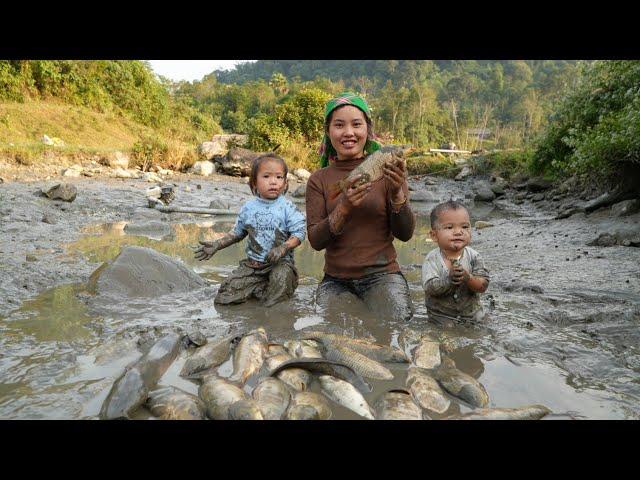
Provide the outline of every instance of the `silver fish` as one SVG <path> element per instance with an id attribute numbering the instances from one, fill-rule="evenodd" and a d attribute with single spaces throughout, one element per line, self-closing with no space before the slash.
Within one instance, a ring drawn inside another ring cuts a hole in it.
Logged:
<path id="1" fill-rule="evenodd" d="M 259 380 L 258 384 L 252 392 L 252 396 L 255 400 L 265 420 L 280 420 L 284 415 L 289 405 L 291 397 L 289 390 L 284 382 L 277 378 L 271 377 L 265 377 Z"/>
<path id="2" fill-rule="evenodd" d="M 537 420 L 542 418 L 548 414 L 553 413 L 550 409 L 542 405 L 528 405 L 517 408 L 485 408 L 475 409 L 474 411 L 448 418 L 448 419 L 465 420 Z"/>
<path id="3" fill-rule="evenodd" d="M 389 380 L 394 378 L 393 373 L 383 365 L 362 354 L 348 348 L 342 344 L 331 342 L 323 342 L 323 357 L 346 365 L 363 376 L 376 379 L 385 380 Z"/>
<path id="4" fill-rule="evenodd" d="M 207 343 L 203 346 L 198 348 L 185 362 L 179 376 L 190 377 L 200 372 L 205 371 L 220 365 L 227 359 L 231 352 L 234 345 L 238 341 L 239 337 L 235 336 L 229 336 L 217 341 Z"/>
<path id="5" fill-rule="evenodd" d="M 366 339 L 355 338 L 334 334 L 313 331 L 304 333 L 303 336 L 308 337 L 312 336 L 317 339 L 324 339 L 325 343 L 327 341 L 341 344 L 352 350 L 362 354 L 370 358 L 379 362 L 409 363 L 408 357 L 401 350 L 388 346 L 382 345 Z"/>
<path id="6" fill-rule="evenodd" d="M 132 412 L 146 401 L 149 390 L 153 388 L 177 356 L 182 346 L 182 336 L 172 333 L 163 337 L 153 345 L 149 351 L 138 360 L 125 369 L 124 373 L 116 380 L 104 402 L 99 416 L 103 419 L 129 418 Z"/>
<path id="7" fill-rule="evenodd" d="M 230 405 L 228 414 L 230 420 L 264 420 L 263 416 L 257 403 L 252 399 L 242 399 Z"/>
<path id="8" fill-rule="evenodd" d="M 248 398 L 247 394 L 240 388 L 227 380 L 214 375 L 208 375 L 203 378 L 203 383 L 199 386 L 198 396 L 204 403 L 206 407 L 208 417 L 213 420 L 225 420 L 229 419 L 229 407 L 234 403 Z"/>
<path id="9" fill-rule="evenodd" d="M 404 390 L 391 390 L 382 395 L 376 403 L 375 408 L 377 420 L 422 420 L 423 416 L 420 407 L 414 401 L 410 393 Z"/>
<path id="10" fill-rule="evenodd" d="M 149 393 L 146 405 L 154 416 L 164 420 L 201 420 L 206 419 L 206 407 L 200 398 L 173 386 L 164 386 L 155 389 Z"/>
<path id="11" fill-rule="evenodd" d="M 292 420 L 305 420 L 312 419 L 327 420 L 331 418 L 332 414 L 329 404 L 323 396 L 314 392 L 304 391 L 306 392 L 298 392 L 294 394 L 291 400 L 289 408 L 287 412 L 287 419 Z"/>
<path id="12" fill-rule="evenodd" d="M 318 377 L 322 390 L 330 399 L 363 417 L 371 420 L 375 419 L 373 411 L 363 396 L 354 386 L 347 382 L 331 376 L 326 375 L 322 375 Z"/>
<path id="13" fill-rule="evenodd" d="M 413 351 L 413 361 L 416 366 L 421 368 L 430 369 L 434 368 L 440 365 L 441 361 L 440 348 L 439 343 L 434 341 L 429 336 L 422 336 L 418 345 Z"/>
<path id="14" fill-rule="evenodd" d="M 457 369 L 454 362 L 447 357 L 442 357 L 442 365 L 434 371 L 434 376 L 442 388 L 452 395 L 457 397 L 465 401 L 475 407 L 485 407 L 489 401 L 489 397 L 484 387 L 473 377 Z"/>
<path id="15" fill-rule="evenodd" d="M 289 340 L 284 343 L 285 347 L 289 353 L 292 357 L 301 358 L 322 358 L 322 354 L 318 347 L 317 343 L 310 340 Z M 311 341 L 314 344 L 310 344 Z"/>
<path id="16" fill-rule="evenodd" d="M 414 399 L 422 408 L 441 414 L 448 410 L 450 402 L 436 380 L 424 371 L 416 367 L 411 367 L 408 369 L 407 386 Z"/>
<path id="17" fill-rule="evenodd" d="M 267 351 L 267 337 L 265 329 L 261 327 L 249 333 L 245 336 L 240 341 L 234 353 L 234 358 L 233 362 L 234 370 L 232 374 L 229 378 L 230 381 L 235 382 L 244 383 L 250 376 L 259 371 L 263 363 L 265 355 Z"/>
<path id="18" fill-rule="evenodd" d="M 277 373 L 276 377 L 284 382 L 288 386 L 297 391 L 302 391 L 307 390 L 308 386 L 312 379 L 310 373 L 306 370 L 299 368 L 288 368 Z M 270 357 L 265 362 L 269 370 L 272 371 L 278 368 L 283 364 L 293 359 L 293 357 L 287 353 L 285 354 L 281 354 Z"/>

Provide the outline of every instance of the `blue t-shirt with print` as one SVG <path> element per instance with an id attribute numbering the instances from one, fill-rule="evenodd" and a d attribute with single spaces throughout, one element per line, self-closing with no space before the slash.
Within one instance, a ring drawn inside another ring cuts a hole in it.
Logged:
<path id="1" fill-rule="evenodd" d="M 271 200 L 257 197 L 250 200 L 242 206 L 234 227 L 234 234 L 240 236 L 248 236 L 246 244 L 246 253 L 248 258 L 262 262 L 266 262 L 266 256 L 274 246 L 279 246 L 292 236 L 296 236 L 303 243 L 306 232 L 306 221 L 304 216 L 294 205 L 291 201 L 280 195 L 277 199 Z M 293 260 L 292 250 L 282 258 Z"/>

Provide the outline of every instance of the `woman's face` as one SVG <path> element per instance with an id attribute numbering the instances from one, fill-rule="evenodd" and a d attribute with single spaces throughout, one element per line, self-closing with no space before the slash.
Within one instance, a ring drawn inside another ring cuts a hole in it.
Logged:
<path id="1" fill-rule="evenodd" d="M 331 142 L 337 153 L 338 160 L 348 160 L 362 157 L 367 139 L 368 129 L 364 113 L 355 106 L 348 105 L 334 110 L 331 117 L 328 130 L 328 135 Z"/>

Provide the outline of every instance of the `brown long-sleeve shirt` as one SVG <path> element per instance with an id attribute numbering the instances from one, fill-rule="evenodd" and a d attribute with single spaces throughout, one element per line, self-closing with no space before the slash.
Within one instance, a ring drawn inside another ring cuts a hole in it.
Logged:
<path id="1" fill-rule="evenodd" d="M 334 162 L 329 166 L 313 173 L 307 182 L 306 197 L 307 229 L 309 242 L 315 250 L 326 249 L 324 273 L 339 278 L 358 278 L 375 273 L 400 271 L 396 252 L 392 243 L 394 237 L 407 242 L 413 235 L 415 227 L 415 217 L 410 207 L 408 197 L 408 186 L 405 180 L 403 188 L 407 201 L 397 214 L 392 212 L 390 201 L 390 192 L 384 179 L 373 183 L 371 190 L 361 204 L 351 211 L 342 231 L 339 235 L 334 235 L 330 230 L 328 217 L 340 201 L 341 194 L 331 201 L 329 197 L 329 186 L 343 179 L 363 161 L 363 159 Z"/>

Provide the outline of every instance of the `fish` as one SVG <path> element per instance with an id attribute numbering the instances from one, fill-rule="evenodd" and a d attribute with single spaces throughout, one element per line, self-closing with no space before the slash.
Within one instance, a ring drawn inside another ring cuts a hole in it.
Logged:
<path id="1" fill-rule="evenodd" d="M 326 399 L 320 394 L 313 392 L 306 391 L 304 392 L 298 392 L 293 395 L 287 412 L 287 420 L 309 420 L 314 419 L 323 420 L 327 420 L 331 418 L 332 412 Z"/>
<path id="2" fill-rule="evenodd" d="M 264 420 L 263 416 L 257 403 L 252 398 L 248 398 L 236 402 L 229 406 L 228 416 L 230 420 Z"/>
<path id="3" fill-rule="evenodd" d="M 284 370 L 295 368 L 300 368 L 315 373 L 330 375 L 348 382 L 358 389 L 361 393 L 365 394 L 371 392 L 372 388 L 359 374 L 350 367 L 339 362 L 325 359 L 314 359 L 296 358 L 284 362 L 269 372 L 268 376 L 274 376 Z"/>
<path id="4" fill-rule="evenodd" d="M 146 354 L 126 368 L 122 375 L 115 381 L 101 408 L 99 416 L 102 419 L 108 419 L 129 418 L 133 411 L 144 403 L 147 399 L 149 390 L 153 388 L 175 359 L 183 345 L 182 341 L 183 337 L 175 333 L 169 333 L 156 342 Z"/>
<path id="5" fill-rule="evenodd" d="M 154 416 L 164 420 L 202 420 L 206 419 L 206 407 L 200 398 L 173 386 L 163 386 L 155 389 L 150 392 L 146 401 L 146 405 Z"/>
<path id="6" fill-rule="evenodd" d="M 303 391 L 307 389 L 312 378 L 308 371 L 300 368 L 289 368 L 278 373 L 276 377 L 284 382 L 288 386 L 297 391 Z M 288 353 L 273 356 L 266 359 L 266 366 L 271 371 L 277 368 L 284 363 L 293 359 L 293 357 Z"/>
<path id="7" fill-rule="evenodd" d="M 303 358 L 322 358 L 322 354 L 318 347 L 318 344 L 312 340 L 289 340 L 284 343 L 285 347 L 292 357 Z"/>
<path id="8" fill-rule="evenodd" d="M 430 369 L 437 367 L 441 364 L 440 346 L 438 342 L 434 341 L 429 337 L 425 335 L 420 340 L 419 344 L 413 351 L 413 361 L 416 366 L 421 368 Z"/>
<path id="9" fill-rule="evenodd" d="M 289 405 L 291 398 L 290 392 L 285 383 L 280 379 L 273 377 L 264 377 L 259 380 L 258 385 L 253 389 L 252 396 L 256 402 L 265 420 L 280 420 L 284 415 Z"/>
<path id="10" fill-rule="evenodd" d="M 371 420 L 375 419 L 373 411 L 361 393 L 351 384 L 343 380 L 327 375 L 321 375 L 318 377 L 323 393 L 328 397 L 335 402 L 363 417 Z"/>
<path id="11" fill-rule="evenodd" d="M 383 178 L 384 171 L 383 168 L 385 164 L 403 161 L 404 150 L 399 146 L 385 146 L 369 155 L 353 170 L 343 179 L 329 186 L 329 195 L 330 199 L 337 197 L 340 193 L 346 191 L 350 181 L 360 176 L 362 180 L 358 180 L 353 186 L 354 188 L 368 182 L 374 182 Z"/>
<path id="12" fill-rule="evenodd" d="M 529 405 L 517 408 L 479 408 L 467 413 L 447 418 L 454 420 L 538 420 L 553 412 L 544 405 L 535 405 Z"/>
<path id="13" fill-rule="evenodd" d="M 448 410 L 450 405 L 450 401 L 439 385 L 437 381 L 426 372 L 419 368 L 411 366 L 408 370 L 407 381 L 406 385 L 417 404 L 424 409 L 432 411 L 436 413 L 441 414 Z"/>
<path id="14" fill-rule="evenodd" d="M 353 370 L 365 377 L 383 380 L 389 380 L 394 378 L 393 373 L 380 363 L 339 343 L 323 341 L 323 356 L 329 360 L 332 360 L 348 366 Z"/>
<path id="15" fill-rule="evenodd" d="M 442 357 L 442 365 L 434 371 L 434 377 L 443 389 L 452 395 L 465 401 L 471 405 L 478 408 L 486 407 L 489 401 L 489 397 L 484 387 L 473 377 L 457 369 L 454 362 L 447 357 Z"/>
<path id="16" fill-rule="evenodd" d="M 323 338 L 327 341 L 337 342 L 346 346 L 352 350 L 362 354 L 370 358 L 379 362 L 404 363 L 409 363 L 409 360 L 405 353 L 396 348 L 379 344 L 369 340 L 354 338 L 333 334 L 318 332 L 309 332 L 304 336 L 313 336 L 317 339 Z"/>
<path id="17" fill-rule="evenodd" d="M 205 371 L 220 365 L 228 358 L 235 344 L 239 341 L 240 337 L 235 334 L 214 342 L 210 342 L 198 348 L 185 362 L 179 376 L 189 377 L 201 372 Z"/>
<path id="18" fill-rule="evenodd" d="M 248 398 L 247 394 L 239 387 L 235 384 L 214 374 L 211 374 L 204 377 L 198 391 L 198 396 L 205 403 L 207 416 L 213 420 L 225 420 L 229 419 L 229 407 L 234 403 Z"/>
<path id="19" fill-rule="evenodd" d="M 244 383 L 250 376 L 259 371 L 264 361 L 264 358 L 267 351 L 267 335 L 265 329 L 261 327 L 250 332 L 241 339 L 234 353 L 233 363 L 234 369 L 232 374 L 228 379 L 233 382 Z"/>
<path id="20" fill-rule="evenodd" d="M 287 350 L 284 345 L 272 343 L 267 344 L 267 351 L 265 355 L 265 359 L 266 358 L 276 355 L 286 353 L 288 353 Z"/>
<path id="21" fill-rule="evenodd" d="M 405 390 L 390 390 L 383 394 L 378 400 L 375 405 L 376 419 L 381 420 L 422 420 L 423 416 L 422 411 L 419 406 L 415 403 L 410 393 Z"/>

